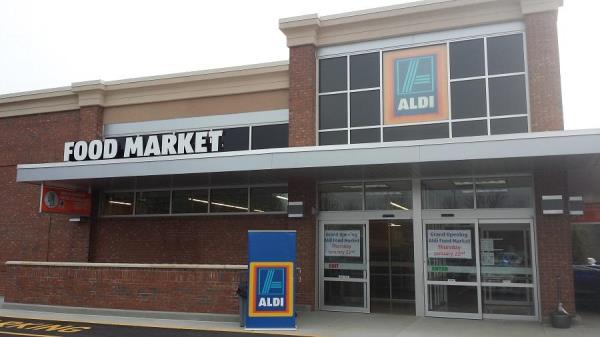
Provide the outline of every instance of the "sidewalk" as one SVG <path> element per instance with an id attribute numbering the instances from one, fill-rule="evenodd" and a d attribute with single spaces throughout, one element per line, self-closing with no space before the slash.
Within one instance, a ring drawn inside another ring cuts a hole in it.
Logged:
<path id="1" fill-rule="evenodd" d="M 548 325 L 535 322 L 486 320 L 480 321 L 456 319 L 426 318 L 401 315 L 322 312 L 298 312 L 298 331 L 273 332 L 279 335 L 298 335 L 328 337 L 453 337 L 515 337 L 519 336 L 534 337 L 595 337 L 600 336 L 600 313 L 585 313 L 577 318 L 572 328 L 564 330 L 555 329 Z M 151 327 L 230 331 L 243 331 L 237 322 L 202 321 L 186 319 L 164 319 L 103 315 L 64 313 L 32 310 L 2 309 L 2 301 L 0 297 L 0 316 L 47 320 L 60 320 L 104 324 L 129 325 Z"/>

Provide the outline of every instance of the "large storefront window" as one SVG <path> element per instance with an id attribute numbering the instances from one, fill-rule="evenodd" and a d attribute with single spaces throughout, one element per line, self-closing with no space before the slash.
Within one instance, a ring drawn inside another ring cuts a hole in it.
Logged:
<path id="1" fill-rule="evenodd" d="M 319 64 L 318 136 L 320 145 L 349 144 L 476 136 L 528 132 L 527 78 L 524 54 L 523 33 L 484 37 L 421 47 L 382 51 L 320 59 Z"/>
<path id="2" fill-rule="evenodd" d="M 410 181 L 374 181 L 370 182 L 326 183 L 319 185 L 319 189 L 320 211 L 346 211 L 369 210 L 389 210 L 404 211 L 412 209 L 412 194 Z"/>
<path id="3" fill-rule="evenodd" d="M 101 198 L 101 212 L 102 216 L 187 215 L 193 215 L 231 213 L 283 213 L 287 211 L 288 197 L 287 186 L 283 185 L 276 186 L 258 186 L 227 188 L 203 188 L 148 190 L 125 192 L 103 192 Z"/>
<path id="4" fill-rule="evenodd" d="M 531 201 L 533 192 L 532 187 L 531 177 L 527 176 L 519 176 L 515 177 L 495 177 L 477 178 L 474 180 L 470 178 L 456 179 L 444 179 L 422 180 L 422 201 L 424 209 L 471 209 L 476 208 L 480 209 L 491 208 L 527 208 L 531 207 Z"/>

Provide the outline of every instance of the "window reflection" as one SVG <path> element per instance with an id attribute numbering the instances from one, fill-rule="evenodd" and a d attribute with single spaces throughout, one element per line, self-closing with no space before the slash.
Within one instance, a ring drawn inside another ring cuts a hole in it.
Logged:
<path id="1" fill-rule="evenodd" d="M 134 196 L 133 192 L 114 192 L 110 193 L 104 193 L 102 200 L 102 208 L 103 214 L 108 215 L 129 215 L 133 214 Z"/>
<path id="2" fill-rule="evenodd" d="M 422 183 L 422 200 L 424 209 L 470 209 L 474 208 L 474 200 L 473 179 L 445 179 L 443 180 L 424 180 Z"/>

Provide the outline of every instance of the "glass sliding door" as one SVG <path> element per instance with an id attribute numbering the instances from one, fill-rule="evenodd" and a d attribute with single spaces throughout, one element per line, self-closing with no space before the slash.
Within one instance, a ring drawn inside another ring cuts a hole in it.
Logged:
<path id="1" fill-rule="evenodd" d="M 477 221 L 444 221 L 426 221 L 424 228 L 424 237 L 426 241 L 426 263 L 425 267 L 426 273 L 426 312 L 427 316 L 477 319 L 481 318 L 481 308 L 479 283 L 480 279 L 479 260 L 477 234 Z"/>
<path id="2" fill-rule="evenodd" d="M 369 312 L 368 293 L 369 289 L 367 239 L 367 222 L 320 222 L 320 236 L 321 240 L 320 251 L 320 307 L 325 310 L 342 311 Z"/>
<path id="3" fill-rule="evenodd" d="M 532 246 L 531 221 L 481 221 L 479 223 L 479 231 L 483 317 L 514 318 L 518 316 L 536 318 L 536 285 L 533 264 L 534 259 Z"/>

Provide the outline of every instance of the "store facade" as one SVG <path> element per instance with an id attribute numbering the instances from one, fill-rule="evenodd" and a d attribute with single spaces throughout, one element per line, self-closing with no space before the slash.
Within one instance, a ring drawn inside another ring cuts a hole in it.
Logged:
<path id="1" fill-rule="evenodd" d="M 297 308 L 357 312 L 387 312 L 424 316 L 466 318 L 544 319 L 554 308 L 558 283 L 566 309 L 574 312 L 571 258 L 569 173 L 575 169 L 597 176 L 599 130 L 563 131 L 556 17 L 560 1 L 483 1 L 425 2 L 323 17 L 312 15 L 280 20 L 290 51 L 290 61 L 110 82 L 93 81 L 74 84 L 70 87 L 0 97 L 2 148 L 1 182 L 13 199 L 2 200 L 0 227 L 7 243 L 0 251 L 6 264 L 0 271 L 0 294 L 6 295 L 6 302 L 153 310 L 235 313 L 235 284 L 246 265 L 246 231 L 270 229 L 297 230 Z M 40 184 L 91 192 L 93 215 L 88 218 L 39 213 Z M 37 281 L 52 282 L 56 279 L 74 284 L 49 290 L 35 285 Z M 75 282 L 81 274 L 95 282 Z M 139 277 L 134 286 L 126 280 Z"/>

